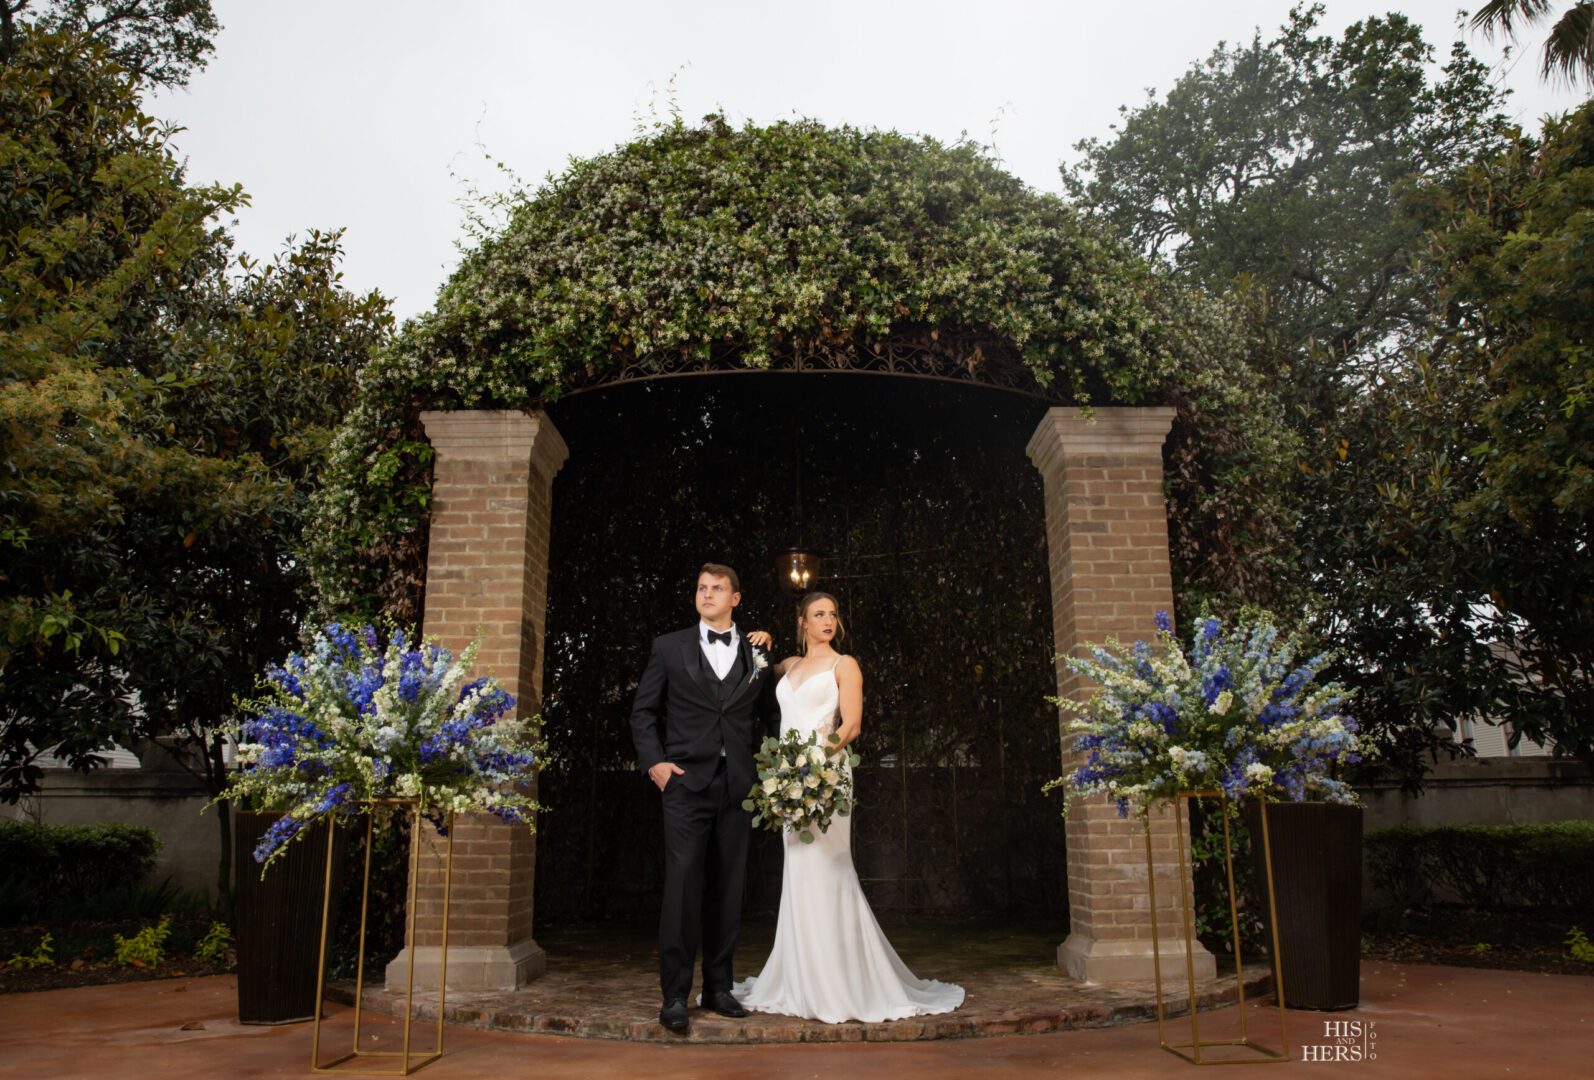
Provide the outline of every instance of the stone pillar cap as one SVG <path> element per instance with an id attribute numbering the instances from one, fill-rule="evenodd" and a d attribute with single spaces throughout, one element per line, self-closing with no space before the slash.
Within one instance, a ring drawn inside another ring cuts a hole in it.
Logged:
<path id="1" fill-rule="evenodd" d="M 1130 407 L 1112 406 L 1087 410 L 1077 407 L 1054 407 L 1048 410 L 1029 441 L 1026 451 L 1033 463 L 1044 471 L 1051 460 L 1059 454 L 1160 453 L 1176 412 L 1172 406 L 1148 406 Z"/>
<path id="2" fill-rule="evenodd" d="M 550 477 L 557 472 L 569 455 L 568 447 L 552 421 L 541 411 L 519 410 L 427 410 L 420 414 L 425 433 L 440 457 L 479 459 L 523 459 L 529 453 Z"/>

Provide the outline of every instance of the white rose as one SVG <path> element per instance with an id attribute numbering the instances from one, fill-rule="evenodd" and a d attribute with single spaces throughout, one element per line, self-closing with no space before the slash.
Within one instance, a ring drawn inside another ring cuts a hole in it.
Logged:
<path id="1" fill-rule="evenodd" d="M 786 788 L 784 794 L 787 799 L 797 799 L 801 797 L 803 793 L 803 789 L 799 784 L 793 783 Z"/>
<path id="2" fill-rule="evenodd" d="M 763 780 L 762 788 L 765 793 L 773 794 L 779 786 L 779 782 L 777 778 L 772 776 Z"/>
<path id="3" fill-rule="evenodd" d="M 803 786 L 810 789 L 817 788 L 820 782 L 820 777 L 816 774 L 811 773 L 803 780 Z"/>

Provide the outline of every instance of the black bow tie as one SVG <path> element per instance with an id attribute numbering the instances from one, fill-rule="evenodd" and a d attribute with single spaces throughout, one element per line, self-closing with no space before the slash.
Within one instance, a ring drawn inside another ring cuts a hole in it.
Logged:
<path id="1" fill-rule="evenodd" d="M 728 646 L 732 643 L 732 631 L 717 632 L 710 630 L 707 633 L 708 641 L 711 645 L 717 641 L 722 642 Z"/>

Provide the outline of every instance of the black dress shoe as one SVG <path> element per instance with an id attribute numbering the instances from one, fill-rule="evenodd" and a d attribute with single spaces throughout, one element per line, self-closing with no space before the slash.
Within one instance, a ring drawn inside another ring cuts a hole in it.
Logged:
<path id="1" fill-rule="evenodd" d="M 659 1022 L 665 1028 L 672 1031 L 686 1031 L 689 1025 L 687 1002 L 681 998 L 667 1002 L 661 1009 L 659 1015 Z"/>
<path id="2" fill-rule="evenodd" d="M 712 1011 L 720 1015 L 733 1018 L 743 1018 L 748 1016 L 748 1012 L 729 991 L 718 991 L 704 995 L 703 1004 Z"/>

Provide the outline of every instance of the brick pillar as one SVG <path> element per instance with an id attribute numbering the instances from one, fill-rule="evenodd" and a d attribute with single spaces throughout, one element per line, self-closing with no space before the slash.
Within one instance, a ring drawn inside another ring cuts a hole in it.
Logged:
<path id="1" fill-rule="evenodd" d="M 1056 652 L 1061 656 L 1114 635 L 1125 641 L 1153 638 L 1155 612 L 1173 609 L 1161 448 L 1172 423 L 1173 408 L 1153 408 L 1098 408 L 1089 423 L 1077 408 L 1050 408 L 1028 445 L 1028 455 L 1043 475 Z M 1066 842 L 1071 925 L 1069 937 L 1058 948 L 1058 965 L 1071 976 L 1094 984 L 1149 980 L 1153 977 L 1152 931 L 1143 834 L 1138 817 L 1121 818 L 1107 800 L 1079 800 L 1070 808 Z M 1158 921 L 1164 977 L 1182 981 L 1185 959 L 1178 895 L 1178 843 L 1188 851 L 1188 833 L 1176 836 L 1170 812 L 1153 815 L 1152 839 L 1157 878 Z M 1058 664 L 1059 696 L 1084 700 L 1094 686 Z M 1198 941 L 1194 945 L 1197 979 L 1215 975 L 1214 959 Z M 1062 763 L 1067 770 L 1079 761 L 1065 728 Z"/>
<path id="2" fill-rule="evenodd" d="M 559 433 L 544 414 L 504 411 L 423 412 L 422 423 L 436 453 L 433 478 L 424 632 L 457 654 L 481 633 L 475 673 L 492 675 L 518 699 L 518 714 L 526 718 L 539 712 L 542 686 L 552 480 L 569 453 Z M 513 989 L 544 973 L 547 958 L 533 938 L 534 839 L 524 826 L 511 826 L 484 814 L 456 821 L 448 960 L 448 987 L 466 989 Z M 417 889 L 415 975 L 418 988 L 437 985 L 443 876 L 435 830 L 425 825 L 429 843 L 421 849 Z M 387 965 L 387 986 L 403 989 L 409 959 L 407 949 Z"/>

